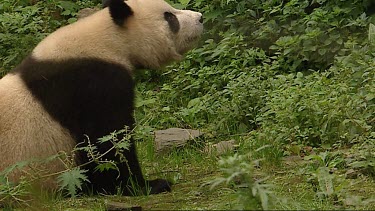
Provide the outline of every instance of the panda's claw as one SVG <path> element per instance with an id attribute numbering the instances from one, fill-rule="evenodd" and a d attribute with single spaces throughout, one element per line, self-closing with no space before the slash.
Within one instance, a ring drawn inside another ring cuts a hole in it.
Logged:
<path id="1" fill-rule="evenodd" d="M 166 180 L 162 179 L 154 179 L 156 180 L 152 180 L 148 181 L 148 194 L 158 194 L 164 192 L 171 192 L 171 189 L 172 183 Z"/>

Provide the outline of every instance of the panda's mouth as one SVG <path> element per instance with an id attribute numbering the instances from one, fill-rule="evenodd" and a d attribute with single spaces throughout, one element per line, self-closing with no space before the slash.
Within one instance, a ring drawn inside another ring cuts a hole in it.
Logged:
<path id="1" fill-rule="evenodd" d="M 197 43 L 201 37 L 201 36 L 203 33 L 203 25 L 200 25 L 199 27 L 190 34 L 190 36 L 187 36 L 185 40 L 185 44 L 186 43 L 189 45 L 193 45 L 197 44 Z"/>
<path id="2" fill-rule="evenodd" d="M 191 36 L 186 38 L 184 41 L 184 42 L 187 47 L 187 48 L 191 48 L 195 47 L 195 46 L 198 42 L 201 36 L 199 35 L 194 35 L 196 36 Z"/>
<path id="3" fill-rule="evenodd" d="M 185 38 L 182 42 L 181 41 L 182 45 L 180 45 L 180 50 L 179 48 L 178 53 L 182 55 L 184 54 L 195 47 L 196 47 L 200 38 L 200 35 L 196 36 L 192 36 Z"/>
<path id="4" fill-rule="evenodd" d="M 201 37 L 199 36 L 192 36 L 187 38 L 182 41 L 182 45 L 180 45 L 180 50 L 179 48 L 178 53 L 182 55 L 186 53 L 188 51 L 192 49 L 197 46 L 199 38 Z"/>
<path id="5" fill-rule="evenodd" d="M 199 35 L 200 36 L 195 36 L 189 37 L 184 41 L 187 43 L 194 43 L 198 41 L 201 36 Z"/>

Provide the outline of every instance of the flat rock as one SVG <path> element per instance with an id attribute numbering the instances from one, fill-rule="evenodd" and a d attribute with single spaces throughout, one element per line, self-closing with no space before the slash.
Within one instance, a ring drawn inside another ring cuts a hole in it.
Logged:
<path id="1" fill-rule="evenodd" d="M 235 140 L 230 140 L 228 141 L 222 141 L 218 143 L 209 145 L 206 145 L 204 149 L 204 152 L 209 153 L 216 153 L 217 155 L 221 155 L 227 152 L 232 151 L 234 150 L 236 146 L 235 144 Z"/>
<path id="2" fill-rule="evenodd" d="M 191 141 L 204 134 L 200 131 L 198 130 L 187 129 L 177 128 L 168 128 L 170 129 L 163 130 L 159 130 L 154 132 L 155 142 L 155 151 L 158 153 L 167 151 L 173 148 L 185 146 L 189 141 Z"/>

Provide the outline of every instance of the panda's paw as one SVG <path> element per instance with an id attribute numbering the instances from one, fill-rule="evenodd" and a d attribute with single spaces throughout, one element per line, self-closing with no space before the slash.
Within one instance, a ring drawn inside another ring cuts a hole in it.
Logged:
<path id="1" fill-rule="evenodd" d="M 171 186 L 172 186 L 171 182 L 168 181 L 163 179 L 157 179 L 153 180 L 149 180 L 148 183 L 148 190 L 149 190 L 148 194 L 158 194 L 164 192 L 171 192 Z"/>

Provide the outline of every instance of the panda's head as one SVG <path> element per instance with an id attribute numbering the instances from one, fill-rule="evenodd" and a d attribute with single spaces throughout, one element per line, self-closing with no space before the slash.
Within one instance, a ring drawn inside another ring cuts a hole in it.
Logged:
<path id="1" fill-rule="evenodd" d="M 155 54 L 159 54 L 164 52 L 158 52 L 158 50 L 165 48 L 165 59 L 172 58 L 176 60 L 180 59 L 182 55 L 192 48 L 203 31 L 203 18 L 201 13 L 188 10 L 179 10 L 172 7 L 163 0 L 129 0 L 125 1 L 119 0 L 108 0 L 104 5 L 108 5 L 109 10 L 115 24 L 117 24 L 127 37 L 128 33 L 130 33 L 134 36 L 137 41 L 144 42 L 149 49 L 141 50 L 135 57 L 140 58 L 144 56 L 141 56 L 148 53 Z M 150 55 L 146 57 L 147 61 L 153 55 Z M 143 44 L 138 43 L 138 46 L 142 46 Z M 158 48 L 153 50 L 152 47 Z"/>
<path id="2" fill-rule="evenodd" d="M 50 59 L 55 60 L 71 58 L 79 58 L 92 57 L 122 64 L 131 70 L 139 68 L 148 68 L 155 69 L 172 61 L 180 60 L 183 54 L 194 47 L 203 30 L 202 17 L 201 13 L 188 10 L 179 10 L 172 7 L 163 0 L 105 0 L 103 3 L 105 8 L 72 24 L 62 28 L 49 36 L 36 47 L 33 52 L 33 56 L 38 59 L 43 60 Z"/>

